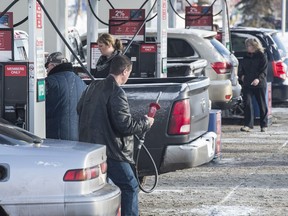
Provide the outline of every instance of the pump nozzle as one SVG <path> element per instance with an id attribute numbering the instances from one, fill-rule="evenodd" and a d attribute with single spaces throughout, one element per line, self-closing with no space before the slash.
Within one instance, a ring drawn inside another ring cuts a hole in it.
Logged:
<path id="1" fill-rule="evenodd" d="M 154 117 L 156 113 L 156 111 L 160 109 L 160 106 L 158 102 L 162 93 L 161 91 L 160 91 L 157 97 L 156 102 L 155 102 L 150 103 L 149 107 L 148 116 L 149 117 L 155 118 Z"/>

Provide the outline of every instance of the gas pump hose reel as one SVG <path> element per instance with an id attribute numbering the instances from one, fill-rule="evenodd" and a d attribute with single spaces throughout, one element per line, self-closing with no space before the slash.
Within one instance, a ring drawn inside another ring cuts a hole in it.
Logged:
<path id="1" fill-rule="evenodd" d="M 135 136 L 138 140 L 139 142 L 137 150 L 135 165 L 135 172 L 136 176 L 139 186 L 140 190 L 141 190 L 146 193 L 150 193 L 153 192 L 156 187 L 158 183 L 159 176 L 157 167 L 154 160 L 149 151 L 144 144 L 145 140 L 145 133 L 142 137 L 138 137 L 136 134 Z M 155 180 L 153 186 L 148 190 L 144 188 L 144 184 L 142 187 L 142 183 L 140 181 L 138 173 L 138 169 L 137 169 L 139 161 L 139 158 L 142 147 L 144 148 L 145 152 L 148 156 L 153 165 L 154 170 L 155 174 Z M 160 105 L 158 103 L 160 97 L 162 93 L 160 91 L 157 97 L 156 102 L 152 102 L 149 106 L 149 108 L 148 117 L 152 117 L 154 118 L 156 111 L 160 109 Z"/>

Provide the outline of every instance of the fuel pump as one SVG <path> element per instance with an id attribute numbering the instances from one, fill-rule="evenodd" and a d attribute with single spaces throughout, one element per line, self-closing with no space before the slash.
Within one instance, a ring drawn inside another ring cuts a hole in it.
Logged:
<path id="1" fill-rule="evenodd" d="M 26 53 L 25 46 L 23 42 L 26 38 L 26 43 L 29 39 L 24 35 L 13 29 L 13 12 L 7 12 L 0 18 L 0 22 L 3 28 L 0 28 L 0 116 L 15 125 L 23 128 L 27 130 L 28 120 L 28 91 L 29 81 L 28 70 L 29 66 Z M 19 43 L 16 43 L 15 38 L 17 39 Z"/>
<path id="2" fill-rule="evenodd" d="M 157 53 L 157 44 L 155 43 L 139 42 L 133 42 L 125 54 L 125 55 L 129 57 L 133 63 L 133 66 L 130 77 L 156 77 Z M 128 45 L 126 44 L 128 43 L 123 43 L 124 46 Z"/>
<path id="3" fill-rule="evenodd" d="M 142 191 L 146 193 L 150 193 L 153 192 L 156 187 L 158 183 L 158 170 L 156 165 L 151 155 L 148 150 L 145 146 L 144 144 L 145 140 L 145 135 L 144 133 L 142 137 L 140 137 L 136 136 L 139 142 L 137 147 L 136 162 L 136 176 L 138 181 L 139 187 Z M 153 186 L 148 190 L 144 189 L 144 185 L 143 187 L 139 179 L 137 167 L 139 162 L 140 150 L 141 152 L 142 146 L 153 164 L 155 173 L 155 180 Z M 155 102 L 150 103 L 148 113 L 148 117 L 150 117 L 154 118 L 156 114 L 157 110 L 161 109 L 160 108 L 160 104 L 158 103 L 162 93 L 160 91 Z"/>
<path id="4" fill-rule="evenodd" d="M 29 80 L 28 75 L 28 62 L 2 62 L 0 65 L 0 85 L 1 87 L 0 94 L 2 102 L 0 104 L 1 116 L 8 121 L 22 128 L 27 129 L 28 113 L 28 85 Z"/>

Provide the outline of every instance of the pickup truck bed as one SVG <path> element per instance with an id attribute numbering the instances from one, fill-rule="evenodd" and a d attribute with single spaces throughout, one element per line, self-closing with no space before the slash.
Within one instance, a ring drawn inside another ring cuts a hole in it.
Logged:
<path id="1" fill-rule="evenodd" d="M 154 160 L 160 174 L 167 172 L 194 167 L 208 162 L 214 159 L 216 134 L 213 132 L 208 132 L 209 116 L 209 97 L 208 92 L 209 82 L 209 78 L 205 77 L 175 77 L 171 78 L 130 78 L 123 88 L 127 95 L 132 115 L 136 117 L 148 114 L 149 104 L 155 101 L 160 91 L 163 92 L 158 102 L 161 107 L 157 112 L 155 116 L 155 121 L 150 131 L 147 132 L 144 143 Z M 138 166 L 139 176 L 154 175 L 154 168 L 145 151 L 141 150 Z"/>

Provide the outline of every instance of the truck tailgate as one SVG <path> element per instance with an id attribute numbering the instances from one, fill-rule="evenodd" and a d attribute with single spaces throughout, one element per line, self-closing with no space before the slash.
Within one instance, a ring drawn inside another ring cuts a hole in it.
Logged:
<path id="1" fill-rule="evenodd" d="M 176 77 L 174 78 L 152 78 L 130 79 L 123 87 L 127 95 L 132 114 L 135 116 L 141 116 L 148 113 L 148 108 L 150 103 L 155 101 L 160 91 L 162 92 L 159 102 L 161 108 L 157 111 L 154 124 L 150 131 L 146 134 L 145 141 L 145 146 L 147 147 L 155 161 L 157 167 L 160 167 L 163 155 L 167 146 L 170 145 L 180 145 L 191 142 L 206 133 L 208 129 L 209 117 L 209 97 L 208 92 L 209 82 L 209 78 L 205 77 Z M 191 132 L 186 135 L 170 135 L 167 133 L 173 105 L 176 101 L 188 99 L 190 104 L 191 124 L 190 123 Z M 150 164 L 143 164 L 139 163 L 139 170 L 151 170 Z M 148 161 L 147 156 L 141 153 L 140 157 L 140 161 Z"/>

